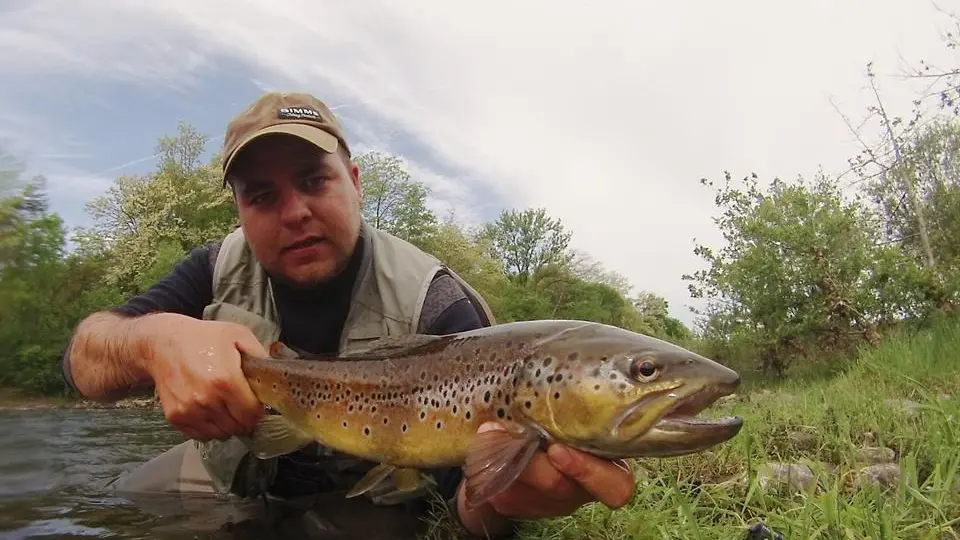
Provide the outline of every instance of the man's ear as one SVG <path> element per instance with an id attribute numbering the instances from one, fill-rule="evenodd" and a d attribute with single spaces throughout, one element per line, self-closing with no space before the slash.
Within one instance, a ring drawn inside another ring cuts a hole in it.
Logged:
<path id="1" fill-rule="evenodd" d="M 364 193 L 362 184 L 360 181 L 360 174 L 359 167 L 351 160 L 348 162 L 353 182 L 359 196 L 359 200 L 362 206 L 364 197 Z"/>

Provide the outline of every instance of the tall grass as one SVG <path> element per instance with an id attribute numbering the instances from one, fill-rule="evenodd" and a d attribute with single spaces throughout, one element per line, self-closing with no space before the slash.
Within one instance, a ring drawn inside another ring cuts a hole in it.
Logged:
<path id="1" fill-rule="evenodd" d="M 742 414 L 746 424 L 739 437 L 708 452 L 681 458 L 637 461 L 637 496 L 629 506 L 612 512 L 598 503 L 586 506 L 572 516 L 523 524 L 520 539 L 744 539 L 749 526 L 761 520 L 785 539 L 960 539 L 960 321 L 953 319 L 922 332 L 891 335 L 878 347 L 866 350 L 840 374 L 829 379 L 815 378 L 778 383 L 774 390 L 753 387 L 751 391 L 717 407 L 715 414 Z M 856 475 L 867 465 L 859 450 L 866 446 L 892 448 L 900 477 L 888 485 L 858 484 Z M 770 462 L 805 464 L 815 473 L 811 486 L 792 490 L 761 483 L 760 471 Z"/>

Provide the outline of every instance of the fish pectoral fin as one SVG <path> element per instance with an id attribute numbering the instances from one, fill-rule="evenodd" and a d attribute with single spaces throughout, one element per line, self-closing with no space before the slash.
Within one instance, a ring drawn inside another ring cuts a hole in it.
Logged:
<path id="1" fill-rule="evenodd" d="M 369 470 L 346 494 L 346 498 L 352 498 L 364 494 L 377 486 L 397 470 L 395 466 L 388 464 L 380 463 Z"/>
<path id="2" fill-rule="evenodd" d="M 525 429 L 520 431 L 492 430 L 477 434 L 472 442 L 464 464 L 465 488 L 466 503 L 471 507 L 480 506 L 494 496 L 508 489 L 526 467 L 539 447 L 539 437 L 534 431 Z"/>
<path id="3" fill-rule="evenodd" d="M 314 442 L 315 439 L 295 426 L 282 416 L 270 414 L 263 417 L 258 423 L 250 437 L 245 440 L 250 451 L 260 459 L 266 459 L 294 452 Z"/>
<path id="4" fill-rule="evenodd" d="M 383 358 L 409 352 L 420 347 L 445 339 L 443 336 L 428 335 L 422 334 L 401 334 L 397 335 L 379 338 L 374 340 L 360 348 L 346 352 L 341 353 L 340 357 L 356 357 Z"/>

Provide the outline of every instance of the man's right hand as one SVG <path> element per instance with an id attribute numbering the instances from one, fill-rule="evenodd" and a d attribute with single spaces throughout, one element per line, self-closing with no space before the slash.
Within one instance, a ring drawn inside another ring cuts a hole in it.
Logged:
<path id="1" fill-rule="evenodd" d="M 264 414 L 264 407 L 253 393 L 240 368 L 240 350 L 255 355 L 267 356 L 267 352 L 248 328 L 236 323 L 200 320 L 176 314 L 156 314 L 161 320 L 153 321 L 151 334 L 147 340 L 147 357 L 142 359 L 144 369 L 152 378 L 166 418 L 171 424 L 191 438 L 203 441 L 214 439 L 224 440 L 234 435 L 249 435 L 258 421 Z"/>

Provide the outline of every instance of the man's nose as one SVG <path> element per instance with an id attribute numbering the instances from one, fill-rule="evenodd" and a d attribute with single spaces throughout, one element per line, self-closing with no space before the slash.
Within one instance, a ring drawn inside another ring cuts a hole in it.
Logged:
<path id="1" fill-rule="evenodd" d="M 303 196 L 295 191 L 291 191 L 284 196 L 281 207 L 281 217 L 285 222 L 296 223 L 301 222 L 310 216 L 310 211 L 306 201 Z"/>

